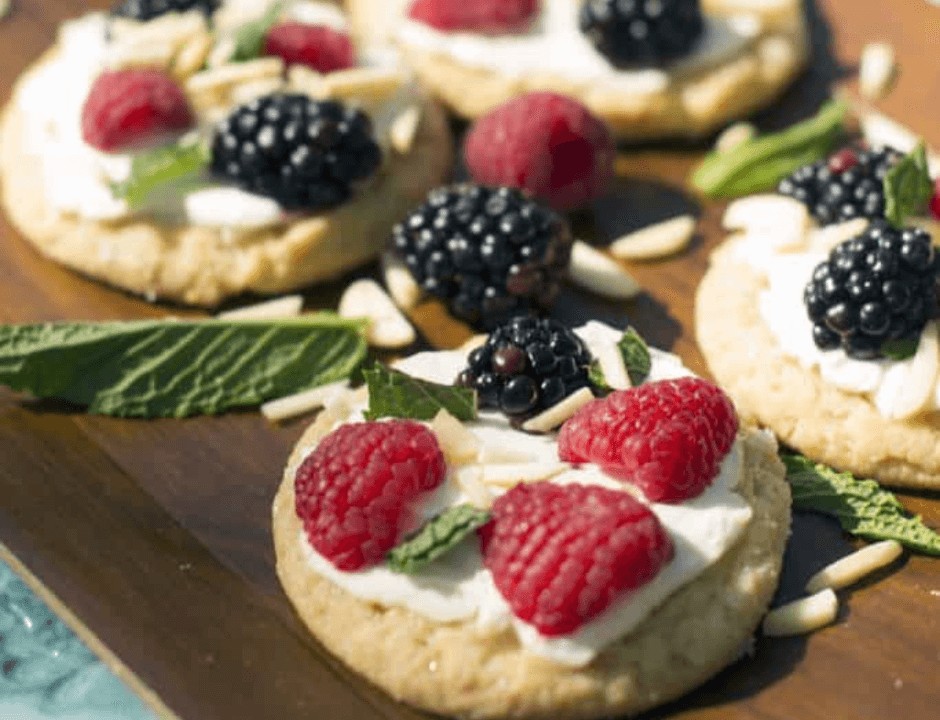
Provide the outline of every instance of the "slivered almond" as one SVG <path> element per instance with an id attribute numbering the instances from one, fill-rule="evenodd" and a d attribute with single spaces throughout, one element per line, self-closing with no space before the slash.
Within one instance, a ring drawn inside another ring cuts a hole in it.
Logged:
<path id="1" fill-rule="evenodd" d="M 733 149 L 754 138 L 757 132 L 753 124 L 745 122 L 738 122 L 731 125 L 722 132 L 715 141 L 715 150 L 720 153 L 724 153 Z"/>
<path id="2" fill-rule="evenodd" d="M 472 336 L 462 343 L 458 349 L 463 352 L 467 353 L 483 345 L 489 337 L 485 334 L 477 334 Z"/>
<path id="3" fill-rule="evenodd" d="M 889 367 L 874 399 L 874 403 L 882 415 L 891 419 L 905 419 L 915 416 L 929 407 L 935 395 L 940 369 L 940 341 L 937 321 L 932 321 L 927 323 L 922 333 L 914 356 Z"/>
<path id="4" fill-rule="evenodd" d="M 234 54 L 236 47 L 236 43 L 233 37 L 224 37 L 218 40 L 210 52 L 206 60 L 206 65 L 210 68 L 217 68 L 226 65 L 231 59 Z"/>
<path id="5" fill-rule="evenodd" d="M 888 540 L 869 545 L 824 567 L 809 580 L 806 586 L 806 592 L 815 593 L 826 588 L 838 589 L 852 585 L 877 570 L 890 564 L 902 554 L 903 548 L 896 540 Z"/>
<path id="6" fill-rule="evenodd" d="M 568 396 L 560 402 L 523 423 L 522 428 L 526 432 L 541 433 L 549 432 L 559 426 L 571 417 L 579 410 L 594 399 L 593 393 L 587 388 L 583 388 Z"/>
<path id="7" fill-rule="evenodd" d="M 654 260 L 675 254 L 687 248 L 695 234 L 696 220 L 690 215 L 683 215 L 633 232 L 622 237 L 611 244 L 609 250 L 614 257 L 627 260 Z"/>
<path id="8" fill-rule="evenodd" d="M 323 82 L 324 75 L 304 65 L 295 64 L 288 67 L 287 76 L 287 84 L 290 89 L 310 96 L 316 98 L 320 98 L 324 97 Z"/>
<path id="9" fill-rule="evenodd" d="M 407 155 L 413 147 L 422 118 L 421 107 L 413 105 L 407 108 L 392 121 L 389 132 L 389 136 L 392 148 L 401 155 Z"/>
<path id="10" fill-rule="evenodd" d="M 768 636 L 787 636 L 807 634 L 831 623 L 835 620 L 838 610 L 838 600 L 832 589 L 825 589 L 813 595 L 787 604 L 768 612 L 763 621 L 763 633 Z"/>
<path id="11" fill-rule="evenodd" d="M 0 0 L 0 20 L 4 19 L 9 15 L 12 8 L 12 0 Z"/>
<path id="12" fill-rule="evenodd" d="M 503 445 L 483 444 L 479 453 L 479 462 L 485 465 L 490 464 L 496 465 L 530 463 L 534 460 L 533 456 L 529 453 L 521 451 L 509 446 Z"/>
<path id="13" fill-rule="evenodd" d="M 479 465 L 470 465 L 457 468 L 453 475 L 456 483 L 467 497 L 472 505 L 485 509 L 490 508 L 493 502 L 493 495 L 483 482 L 483 467 Z"/>
<path id="14" fill-rule="evenodd" d="M 172 63 L 172 74 L 179 80 L 183 81 L 203 68 L 213 47 L 213 38 L 207 31 L 196 35 L 185 43 L 177 52 Z"/>
<path id="15" fill-rule="evenodd" d="M 430 428 L 435 435 L 448 462 L 453 465 L 464 465 L 476 462 L 478 458 L 480 447 L 480 443 L 476 436 L 462 423 L 445 409 L 441 409 L 431 423 Z"/>
<path id="16" fill-rule="evenodd" d="M 579 239 L 573 244 L 569 269 L 569 274 L 573 282 L 582 287 L 599 295 L 615 299 L 626 299 L 633 298 L 641 292 L 642 288 L 633 276 L 614 260 Z"/>
<path id="17" fill-rule="evenodd" d="M 398 307 L 405 311 L 412 310 L 418 303 L 422 295 L 422 291 L 404 262 L 393 253 L 386 251 L 381 255 L 381 267 L 384 281 L 390 295 Z"/>
<path id="18" fill-rule="evenodd" d="M 632 384 L 620 350 L 615 343 L 601 343 L 594 348 L 594 353 L 604 377 L 605 381 L 609 387 L 615 390 L 628 389 Z"/>
<path id="19" fill-rule="evenodd" d="M 866 99 L 874 101 L 880 100 L 887 96 L 893 87 L 897 76 L 897 63 L 893 46 L 885 42 L 874 42 L 866 45 L 863 49 L 861 55 L 859 77 L 859 93 Z"/>
<path id="20" fill-rule="evenodd" d="M 260 410 L 263 416 L 273 422 L 279 422 L 306 414 L 331 404 L 336 399 L 348 389 L 348 381 L 340 381 L 267 402 L 261 405 Z"/>
<path id="21" fill-rule="evenodd" d="M 326 98 L 336 99 L 357 100 L 365 103 L 386 101 L 398 91 L 407 81 L 407 76 L 401 71 L 393 69 L 360 67 L 331 73 L 323 77 L 322 86 Z"/>
<path id="22" fill-rule="evenodd" d="M 862 234 L 868 226 L 869 222 L 867 218 L 857 218 L 845 222 L 820 228 L 812 231 L 809 240 L 810 249 L 828 253 L 840 243 L 858 236 Z"/>
<path id="23" fill-rule="evenodd" d="M 188 78 L 185 83 L 185 88 L 188 93 L 203 93 L 224 90 L 234 85 L 262 79 L 279 78 L 283 71 L 283 59 L 276 57 L 265 57 L 249 61 L 224 65 L 199 72 Z"/>
<path id="24" fill-rule="evenodd" d="M 292 317 L 299 315 L 303 306 L 303 296 L 295 294 L 281 297 L 255 304 L 219 313 L 216 317 L 220 320 L 255 320 L 276 319 Z"/>
<path id="25" fill-rule="evenodd" d="M 230 99 L 235 104 L 243 104 L 265 95 L 271 94 L 283 89 L 284 83 L 282 79 L 278 77 L 272 77 L 247 82 L 232 86 L 230 93 Z"/>
<path id="26" fill-rule="evenodd" d="M 368 342 L 373 346 L 385 348 L 399 348 L 409 345 L 415 341 L 417 336 L 413 327 L 396 306 L 392 300 L 374 280 L 363 279 L 354 282 L 348 286 L 340 300 L 338 312 L 344 318 L 367 318 L 370 322 L 366 335 Z"/>
<path id="27" fill-rule="evenodd" d="M 112 46 L 108 51 L 106 63 L 109 69 L 116 70 L 147 68 L 156 68 L 167 69 L 171 64 L 175 51 L 172 45 L 148 43 L 124 43 Z"/>
<path id="28" fill-rule="evenodd" d="M 488 464 L 482 466 L 483 471 L 482 480 L 484 484 L 502 487 L 510 487 L 522 483 L 528 483 L 544 481 L 562 473 L 570 468 L 569 464 L 557 462 L 541 462 L 539 463 L 516 463 L 504 465 Z"/>

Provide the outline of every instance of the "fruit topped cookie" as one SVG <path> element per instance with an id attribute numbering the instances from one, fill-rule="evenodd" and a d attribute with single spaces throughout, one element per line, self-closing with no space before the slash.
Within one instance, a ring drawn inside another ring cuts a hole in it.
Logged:
<path id="1" fill-rule="evenodd" d="M 367 387 L 343 396 L 325 410 L 297 444 L 274 504 L 273 525 L 279 578 L 298 613 L 317 638 L 340 659 L 397 698 L 429 711 L 458 716 L 588 718 L 638 712 L 684 694 L 736 658 L 763 615 L 777 582 L 789 521 L 789 494 L 771 435 L 741 427 L 731 401 L 715 386 L 690 374 L 676 357 L 647 347 L 633 331 L 623 334 L 596 322 L 573 331 L 554 321 L 516 317 L 494 329 L 484 344 L 471 351 L 428 352 L 410 356 L 392 369 L 379 366 L 365 373 Z"/>
<path id="2" fill-rule="evenodd" d="M 653 2 L 602 0 L 518 0 L 467 3 L 463 0 L 351 0 L 347 4 L 357 33 L 369 47 L 395 45 L 426 86 L 463 117 L 476 118 L 515 96 L 534 90 L 552 90 L 576 97 L 610 124 L 619 138 L 634 139 L 702 136 L 773 101 L 806 64 L 808 48 L 802 4 L 796 0 L 659 0 Z"/>
<path id="3" fill-rule="evenodd" d="M 125 0 L 106 13 L 94 13 L 62 25 L 58 41 L 20 80 L 3 115 L 0 173 L 5 209 L 18 228 L 43 254 L 80 271 L 145 296 L 210 306 L 244 291 L 279 292 L 335 276 L 373 257 L 383 244 L 389 228 L 449 172 L 452 158 L 451 136 L 441 113 L 395 66 L 376 65 L 353 45 L 343 13 L 333 4 L 300 0 L 294 2 Z"/>

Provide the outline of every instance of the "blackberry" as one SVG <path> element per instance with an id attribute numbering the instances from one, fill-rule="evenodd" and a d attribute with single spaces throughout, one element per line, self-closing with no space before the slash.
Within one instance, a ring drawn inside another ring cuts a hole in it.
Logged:
<path id="1" fill-rule="evenodd" d="M 491 328 L 511 316 L 546 309 L 554 302 L 569 261 L 573 239 L 565 221 L 554 212 L 537 204 L 515 188 L 494 188 L 470 184 L 439 188 L 431 192 L 426 202 L 394 228 L 391 241 L 395 252 L 404 260 L 413 276 L 425 291 L 445 301 L 454 315 L 474 325 Z"/>
<path id="2" fill-rule="evenodd" d="M 193 9 L 199 9 L 208 16 L 219 7 L 221 0 L 121 0 L 111 8 L 110 15 L 119 16 L 141 21 L 146 21 L 170 12 L 183 12 Z"/>
<path id="3" fill-rule="evenodd" d="M 589 387 L 588 370 L 594 358 L 581 339 L 563 324 L 551 319 L 517 316 L 493 330 L 484 345 L 472 351 L 468 357 L 468 366 L 458 375 L 457 384 L 477 390 L 481 407 L 496 407 L 512 419 L 520 421 L 554 405 L 580 388 Z"/>
<path id="4" fill-rule="evenodd" d="M 888 341 L 913 341 L 918 338 L 928 320 L 936 315 L 938 283 L 940 276 L 940 255 L 934 250 L 930 234 L 918 228 L 895 229 L 883 220 L 875 220 L 863 234 L 836 246 L 827 260 L 817 266 L 804 292 L 804 303 L 813 325 L 813 335 L 816 346 L 825 351 L 842 347 L 850 357 L 865 360 L 883 357 L 883 344 Z"/>
<path id="5" fill-rule="evenodd" d="M 579 18 L 580 29 L 592 43 L 615 67 L 626 67 L 644 65 L 660 65 L 688 54 L 701 36 L 705 27 L 699 0 L 585 0 L 581 7 Z"/>
<path id="6" fill-rule="evenodd" d="M 300 94 L 272 94 L 255 100 L 234 110 L 215 130 L 212 146 L 212 171 L 252 192 L 273 198 L 288 210 L 323 210 L 340 205 L 352 196 L 354 184 L 371 176 L 381 164 L 381 152 L 373 137 L 371 122 L 362 111 L 331 101 L 317 101 Z"/>
<path id="7" fill-rule="evenodd" d="M 868 218 L 883 218 L 885 214 L 885 201 L 883 183 L 886 174 L 904 156 L 900 152 L 888 147 L 871 149 L 851 148 L 843 149 L 827 159 L 800 168 L 779 183 L 778 192 L 802 202 L 822 226 L 846 221 L 859 217 Z"/>

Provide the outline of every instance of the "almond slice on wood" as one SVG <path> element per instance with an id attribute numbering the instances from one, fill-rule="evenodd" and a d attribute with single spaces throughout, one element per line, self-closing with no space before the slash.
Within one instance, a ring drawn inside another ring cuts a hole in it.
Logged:
<path id="1" fill-rule="evenodd" d="M 480 451 L 480 440 L 462 423 L 445 409 L 441 409 L 431 422 L 430 428 L 436 437 L 447 461 L 453 465 L 464 465 L 476 462 Z"/>
<path id="2" fill-rule="evenodd" d="M 594 396 L 590 388 L 582 388 L 562 400 L 562 401 L 524 422 L 522 428 L 525 432 L 540 433 L 546 433 L 558 427 L 589 403 L 594 400 Z"/>
<path id="3" fill-rule="evenodd" d="M 392 121 L 389 131 L 390 142 L 393 149 L 401 155 L 406 155 L 412 150 L 422 118 L 421 108 L 415 104 L 408 107 L 403 111 Z"/>
<path id="4" fill-rule="evenodd" d="M 303 306 L 303 296 L 295 294 L 281 297 L 255 304 L 218 313 L 216 317 L 220 320 L 262 320 L 295 317 L 299 315 Z"/>
<path id="5" fill-rule="evenodd" d="M 891 44 L 884 42 L 875 42 L 866 44 L 861 53 L 859 77 L 859 92 L 865 99 L 875 101 L 880 100 L 887 96 L 893 87 L 897 76 L 897 63 L 894 49 Z"/>
<path id="6" fill-rule="evenodd" d="M 869 545 L 824 567 L 809 580 L 806 586 L 806 592 L 815 593 L 826 588 L 838 589 L 852 585 L 873 572 L 892 563 L 902 554 L 903 548 L 896 540 L 888 540 Z"/>
<path id="7" fill-rule="evenodd" d="M 628 299 L 636 296 L 643 290 L 636 279 L 614 260 L 583 241 L 578 240 L 573 244 L 569 269 L 571 280 L 583 288 L 602 296 L 614 299 Z"/>
<path id="8" fill-rule="evenodd" d="M 416 341 L 416 333 L 412 325 L 399 310 L 389 296 L 375 281 L 368 279 L 356 280 L 349 285 L 340 300 L 338 311 L 339 315 L 346 318 L 367 318 L 370 322 L 366 334 L 368 342 L 373 346 L 385 348 L 402 348 Z"/>
<path id="9" fill-rule="evenodd" d="M 423 292 L 405 263 L 391 251 L 385 251 L 381 257 L 381 267 L 384 283 L 390 295 L 398 307 L 406 311 L 412 310 L 418 304 Z"/>
<path id="10" fill-rule="evenodd" d="M 273 422 L 279 422 L 306 414 L 332 404 L 348 387 L 348 381 L 340 381 L 267 402 L 261 405 L 260 410 L 263 416 Z"/>
<path id="11" fill-rule="evenodd" d="M 9 15 L 12 8 L 12 0 L 0 0 L 0 20 L 4 19 Z"/>
<path id="12" fill-rule="evenodd" d="M 831 623 L 835 620 L 838 610 L 838 600 L 832 589 L 825 589 L 813 595 L 787 604 L 768 612 L 763 621 L 763 633 L 768 636 L 787 636 L 807 634 Z"/>
<path id="13" fill-rule="evenodd" d="M 652 260 L 670 256 L 687 248 L 695 234 L 696 220 L 690 215 L 683 215 L 678 217 L 637 230 L 622 237 L 611 244 L 609 250 L 614 257 L 627 260 Z"/>

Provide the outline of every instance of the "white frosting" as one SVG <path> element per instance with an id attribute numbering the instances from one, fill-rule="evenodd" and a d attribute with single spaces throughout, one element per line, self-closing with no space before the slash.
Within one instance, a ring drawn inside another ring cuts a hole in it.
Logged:
<path id="1" fill-rule="evenodd" d="M 691 54 L 663 68 L 619 70 L 611 65 L 579 30 L 577 17 L 580 3 L 569 0 L 542 0 L 542 12 L 527 33 L 492 36 L 464 32 L 446 33 L 406 17 L 408 0 L 399 0 L 403 18 L 396 36 L 403 44 L 446 55 L 463 64 L 497 71 L 505 75 L 518 77 L 536 74 L 550 74 L 582 82 L 603 81 L 606 86 L 614 85 L 619 91 L 637 94 L 656 93 L 668 88 L 672 76 L 696 71 L 719 63 L 740 53 L 761 29 L 756 16 L 746 15 L 730 19 L 706 16 L 705 32 Z"/>
<path id="2" fill-rule="evenodd" d="M 619 601 L 570 636 L 546 637 L 534 627 L 514 617 L 483 565 L 477 545 L 469 539 L 456 550 L 426 567 L 417 575 L 398 575 L 382 565 L 358 572 L 342 572 L 313 550 L 302 531 L 297 541 L 303 544 L 310 567 L 355 596 L 390 606 L 401 606 L 439 622 L 473 619 L 482 628 L 503 627 L 511 623 L 522 645 L 530 652 L 569 666 L 584 666 L 606 646 L 629 633 L 675 591 L 699 575 L 734 545 L 751 520 L 752 509 L 735 491 L 740 473 L 740 450 L 736 444 L 724 460 L 715 481 L 701 496 L 680 505 L 649 504 L 674 542 L 675 556 L 652 581 Z M 534 463 L 558 460 L 555 436 L 525 434 L 510 428 L 505 418 L 497 413 L 481 413 L 480 420 L 466 425 L 486 447 L 502 446 L 530 456 Z M 454 351 L 415 354 L 397 366 L 407 373 L 437 382 L 451 382 L 465 363 L 465 353 Z M 567 470 L 555 476 L 550 482 L 594 484 L 622 491 L 630 491 L 642 498 L 641 492 L 611 478 L 591 464 Z M 456 488 L 452 472 L 443 486 L 425 502 L 422 514 L 428 518 L 455 504 L 468 501 Z M 652 381 L 691 375 L 674 355 L 652 349 Z M 616 343 L 621 333 L 594 321 L 578 331 L 592 349 L 602 343 Z M 362 420 L 361 410 L 357 410 L 346 421 Z"/>

